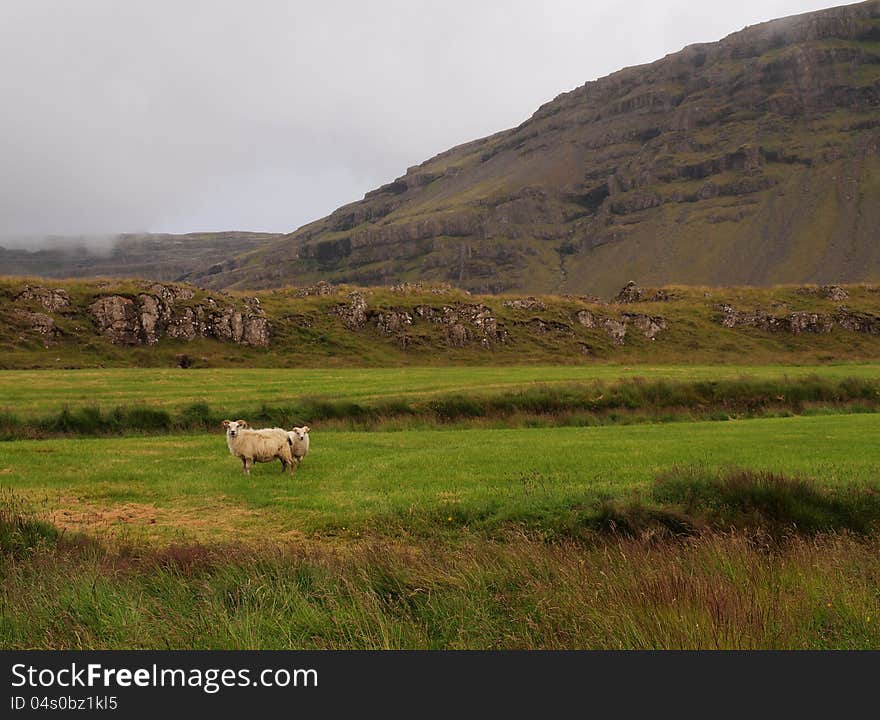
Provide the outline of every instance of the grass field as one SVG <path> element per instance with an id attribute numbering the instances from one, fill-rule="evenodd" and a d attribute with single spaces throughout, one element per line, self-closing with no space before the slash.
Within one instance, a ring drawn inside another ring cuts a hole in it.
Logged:
<path id="1" fill-rule="evenodd" d="M 314 428 L 311 453 L 293 477 L 280 474 L 280 463 L 257 465 L 248 478 L 228 452 L 222 430 L 88 436 L 70 433 L 44 439 L 0 441 L 0 647 L 76 648 L 402 648 L 880 648 L 880 477 L 880 418 L 874 398 L 880 365 L 819 366 L 624 366 L 334 370 L 122 370 L 0 373 L 1 406 L 23 418 L 44 416 L 65 407 L 131 407 L 181 413 L 197 402 L 226 409 L 299 402 L 306 396 L 354 406 L 455 397 L 473 401 L 479 413 L 519 396 L 547 402 L 572 394 L 615 395 L 633 412 L 682 402 L 692 409 L 717 400 L 722 422 L 658 422 L 649 412 L 639 424 L 556 425 L 542 415 L 524 415 L 512 428 L 455 423 L 353 431 L 329 422 Z M 791 395 L 780 417 L 731 420 L 736 402 L 761 402 L 781 389 Z"/>
<path id="2" fill-rule="evenodd" d="M 313 433 L 311 454 L 293 478 L 280 474 L 280 463 L 257 465 L 249 478 L 240 473 L 240 462 L 228 453 L 223 434 L 140 438 L 0 442 L 0 482 L 29 497 L 62 526 L 163 537 L 167 540 L 227 540 L 282 537 L 307 533 L 386 533 L 447 534 L 452 529 L 497 530 L 512 522 L 547 530 L 576 521 L 580 511 L 590 515 L 603 500 L 640 497 L 657 476 L 677 466 L 702 468 L 711 472 L 731 465 L 813 478 L 830 487 L 867 485 L 878 481 L 880 414 L 824 416 L 723 423 L 682 423 L 618 427 L 356 433 Z"/>
<path id="3" fill-rule="evenodd" d="M 171 410 L 199 402 L 228 407 L 256 407 L 263 403 L 277 405 L 307 396 L 354 402 L 449 393 L 484 396 L 536 385 L 607 382 L 628 378 L 687 382 L 735 380 L 745 377 L 758 380 L 796 379 L 813 375 L 830 379 L 880 377 L 880 363 L 842 363 L 823 365 L 781 365 L 759 366 L 733 365 L 619 365 L 403 368 L 265 369 L 135 369 L 0 371 L 0 408 L 24 417 L 57 410 L 64 405 L 109 407 L 142 404 Z"/>

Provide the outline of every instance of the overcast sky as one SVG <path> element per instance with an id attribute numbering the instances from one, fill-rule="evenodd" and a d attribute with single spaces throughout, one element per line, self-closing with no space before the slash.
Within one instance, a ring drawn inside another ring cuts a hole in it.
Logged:
<path id="1" fill-rule="evenodd" d="M 290 231 L 404 173 L 406 168 L 454 145 L 519 124 L 554 96 L 621 68 L 652 61 L 694 42 L 713 41 L 753 23 L 836 4 L 831 0 L 745 0 L 723 3 L 676 0 L 630 0 L 626 3 L 550 0 L 492 2 L 396 0 L 300 2 L 273 0 L 195 2 L 188 0 L 1 0 L 0 17 L 0 244 L 21 236 L 224 230 Z"/>

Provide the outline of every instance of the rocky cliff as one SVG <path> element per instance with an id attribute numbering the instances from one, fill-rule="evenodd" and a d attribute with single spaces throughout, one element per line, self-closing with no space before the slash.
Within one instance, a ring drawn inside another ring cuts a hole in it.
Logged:
<path id="1" fill-rule="evenodd" d="M 325 279 L 374 285 L 409 280 L 445 281 L 476 292 L 593 292 L 608 297 L 632 276 L 648 284 L 756 284 L 858 281 L 880 277 L 880 1 L 871 1 L 751 26 L 718 42 L 693 45 L 650 65 L 628 68 L 559 96 L 518 127 L 443 152 L 355 202 L 248 255 L 237 256 L 191 276 L 197 283 L 213 287 L 258 288 Z"/>
<path id="2" fill-rule="evenodd" d="M 183 285 L 142 282 L 131 284 L 100 282 L 72 302 L 68 289 L 28 284 L 7 292 L 9 312 L 0 305 L 0 328 L 18 333 L 17 340 L 21 344 L 37 338 L 47 348 L 62 341 L 65 335 L 75 335 L 80 340 L 96 333 L 113 344 L 123 346 L 156 345 L 163 340 L 180 340 L 211 339 L 223 342 L 259 347 L 269 346 L 270 326 L 257 298 L 236 298 L 223 294 L 211 294 Z"/>

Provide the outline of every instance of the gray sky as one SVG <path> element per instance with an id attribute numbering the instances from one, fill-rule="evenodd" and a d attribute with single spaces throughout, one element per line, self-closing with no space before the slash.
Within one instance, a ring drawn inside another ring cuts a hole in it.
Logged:
<path id="1" fill-rule="evenodd" d="M 402 174 L 406 168 L 454 145 L 518 124 L 556 95 L 621 68 L 657 59 L 690 43 L 713 41 L 753 23 L 833 5 L 832 0 L 742 0 L 725 3 L 672 0 L 630 0 L 625 3 L 549 0 L 491 2 L 398 0 L 300 2 L 271 0 L 197 2 L 189 0 L 2 0 L 0 7 L 0 244 L 22 236 L 221 230 L 290 231 Z"/>

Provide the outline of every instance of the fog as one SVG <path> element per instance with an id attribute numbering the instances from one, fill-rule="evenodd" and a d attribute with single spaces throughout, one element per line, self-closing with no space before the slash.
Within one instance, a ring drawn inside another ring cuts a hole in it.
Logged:
<path id="1" fill-rule="evenodd" d="M 790 0 L 749 0 L 726 4 L 674 1 L 594 3 L 571 0 L 436 3 L 388 0 L 370 2 L 231 2 L 80 0 L 4 0 L 0 7 L 0 158 L 0 245 L 37 248 L 47 236 L 84 236 L 97 247 L 118 233 L 241 230 L 285 232 L 324 215 L 446 148 L 519 124 L 556 95 L 621 68 L 652 61 L 694 42 L 712 41 L 759 21 L 821 8 L 828 3 Z"/>

